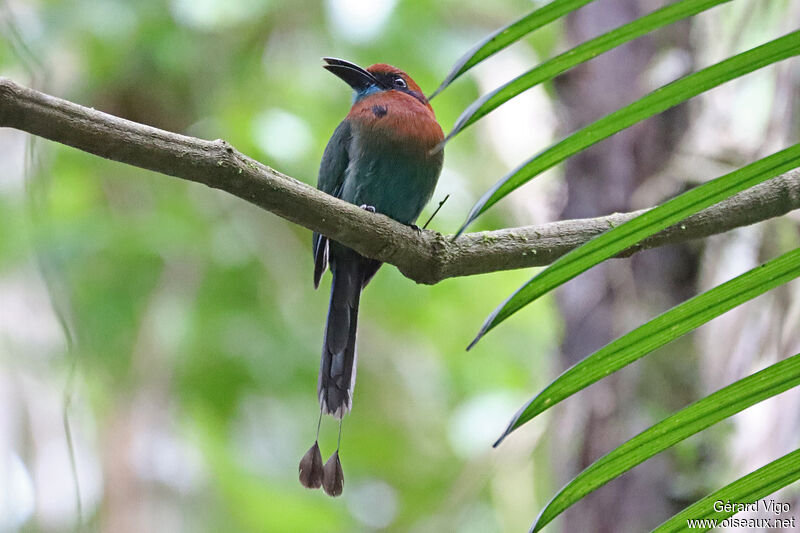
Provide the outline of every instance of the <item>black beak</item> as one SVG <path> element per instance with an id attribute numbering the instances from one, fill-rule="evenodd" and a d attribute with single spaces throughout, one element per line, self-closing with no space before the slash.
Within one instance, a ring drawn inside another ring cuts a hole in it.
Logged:
<path id="1" fill-rule="evenodd" d="M 364 90 L 374 85 L 378 84 L 378 81 L 371 73 L 355 64 L 345 60 L 334 58 L 326 57 L 322 59 L 328 64 L 322 66 L 350 85 L 356 91 Z"/>

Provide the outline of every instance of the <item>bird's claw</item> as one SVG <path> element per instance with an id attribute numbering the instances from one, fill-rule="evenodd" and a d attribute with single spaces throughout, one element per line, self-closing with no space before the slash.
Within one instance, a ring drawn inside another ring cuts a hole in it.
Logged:
<path id="1" fill-rule="evenodd" d="M 375 207 L 370 205 L 364 204 L 363 204 L 359 207 L 362 209 L 367 211 L 371 213 L 375 213 L 376 211 Z"/>
<path id="2" fill-rule="evenodd" d="M 416 233 L 421 234 L 423 230 L 418 226 L 415 224 L 410 224 L 409 227 L 416 232 Z"/>

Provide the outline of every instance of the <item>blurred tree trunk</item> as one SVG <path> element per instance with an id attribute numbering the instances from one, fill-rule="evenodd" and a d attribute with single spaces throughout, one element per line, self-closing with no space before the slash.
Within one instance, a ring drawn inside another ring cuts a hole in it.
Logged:
<path id="1" fill-rule="evenodd" d="M 643 321 L 687 296 L 693 287 L 698 258 L 685 247 L 668 247 L 643 253 L 630 261 L 606 262 L 567 284 L 559 293 L 559 304 L 565 323 L 565 334 L 561 348 L 564 369 Z M 628 129 L 570 159 L 566 165 L 568 196 L 561 218 L 590 217 L 633 209 L 632 197 L 643 183 L 666 167 L 689 120 L 686 106 L 681 106 Z M 684 59 L 684 69 L 691 68 L 687 20 L 589 61 L 556 80 L 556 89 L 563 105 L 563 129 L 571 132 L 631 102 L 653 89 L 646 75 L 665 53 Z M 576 416 L 563 417 L 562 427 L 557 428 L 556 457 L 563 457 L 563 470 L 555 473 L 562 485 L 589 464 L 652 423 L 644 406 L 633 403 L 649 387 L 639 365 L 598 383 L 577 398 Z M 590 495 L 564 515 L 563 531 L 619 532 L 648 530 L 679 509 L 670 498 L 670 477 L 665 459 L 656 458 Z M 567 19 L 567 37 L 571 46 L 637 18 L 665 3 L 636 0 L 604 0 L 579 9 Z M 575 443 L 568 460 L 563 452 L 563 442 Z M 645 307 L 645 301 L 656 305 Z"/>

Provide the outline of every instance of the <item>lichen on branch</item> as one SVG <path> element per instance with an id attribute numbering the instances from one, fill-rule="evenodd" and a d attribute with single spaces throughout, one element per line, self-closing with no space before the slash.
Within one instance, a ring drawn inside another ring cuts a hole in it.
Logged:
<path id="1" fill-rule="evenodd" d="M 379 214 L 374 214 L 331 196 L 245 156 L 223 140 L 208 141 L 162 130 L 117 117 L 24 87 L 7 78 L 0 78 L 0 127 L 10 127 L 102 157 L 223 190 L 288 220 L 349 246 L 363 255 L 395 265 L 405 276 L 419 283 L 433 284 L 448 278 L 545 265 L 610 228 L 626 222 L 642 212 L 619 213 L 597 218 L 559 221 L 547 224 L 465 234 L 456 239 L 431 231 L 418 231 Z M 738 194 L 646 239 L 621 255 L 626 256 L 640 250 L 701 238 L 782 215 L 800 207 L 800 170 L 793 170 Z"/>

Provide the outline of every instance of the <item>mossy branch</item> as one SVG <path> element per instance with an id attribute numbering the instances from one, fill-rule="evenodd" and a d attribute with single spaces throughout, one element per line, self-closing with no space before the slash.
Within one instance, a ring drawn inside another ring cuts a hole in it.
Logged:
<path id="1" fill-rule="evenodd" d="M 223 190 L 288 220 L 349 246 L 363 255 L 395 265 L 405 276 L 419 283 L 433 284 L 447 278 L 544 265 L 610 228 L 633 218 L 641 212 L 619 213 L 597 218 L 560 221 L 541 225 L 465 234 L 456 239 L 431 231 L 418 231 L 379 214 L 373 214 L 329 195 L 243 155 L 223 140 L 209 141 L 169 132 L 120 118 L 21 86 L 6 78 L 0 78 L 0 127 L 10 127 L 102 157 Z M 800 207 L 800 170 L 794 170 L 734 196 L 648 238 L 622 255 L 629 255 L 639 250 L 701 238 L 782 215 Z"/>

